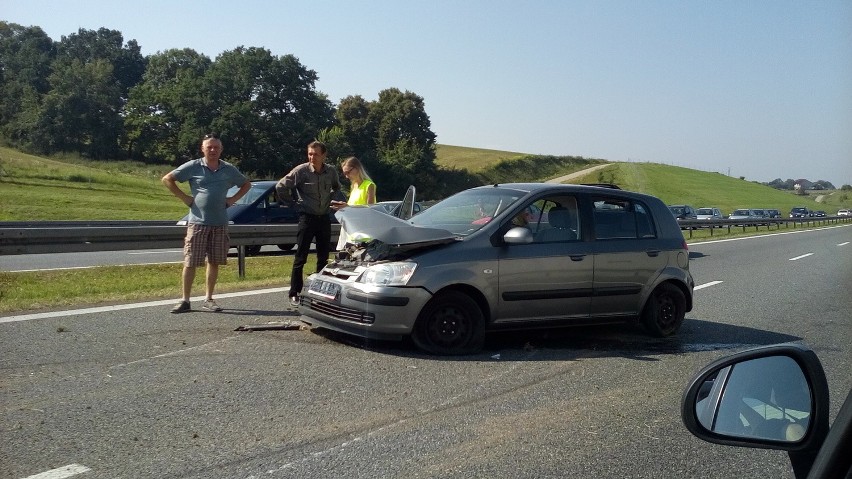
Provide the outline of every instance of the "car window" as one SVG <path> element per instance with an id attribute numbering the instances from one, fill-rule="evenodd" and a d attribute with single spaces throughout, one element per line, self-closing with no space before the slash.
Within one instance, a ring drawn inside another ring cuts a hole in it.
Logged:
<path id="1" fill-rule="evenodd" d="M 656 235 L 653 221 L 648 209 L 645 205 L 625 199 L 597 197 L 593 198 L 595 233 L 596 239 L 623 239 L 654 238 Z"/>
<path id="2" fill-rule="evenodd" d="M 477 189 L 465 190 L 423 210 L 408 221 L 413 225 L 447 230 L 457 235 L 464 236 L 474 233 L 512 208 L 516 201 L 528 193 L 505 188 L 498 189 Z"/>
<path id="3" fill-rule="evenodd" d="M 534 243 L 544 243 L 576 241 L 582 237 L 578 212 L 577 199 L 573 196 L 563 195 L 543 198 L 533 203 L 533 220 L 531 229 L 534 237 Z"/>

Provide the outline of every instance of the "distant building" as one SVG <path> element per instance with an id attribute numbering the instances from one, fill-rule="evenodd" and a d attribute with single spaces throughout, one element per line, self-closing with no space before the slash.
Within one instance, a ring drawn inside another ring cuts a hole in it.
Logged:
<path id="1" fill-rule="evenodd" d="M 814 183 L 806 179 L 798 179 L 794 181 L 797 184 L 804 190 L 812 189 L 814 184 Z"/>

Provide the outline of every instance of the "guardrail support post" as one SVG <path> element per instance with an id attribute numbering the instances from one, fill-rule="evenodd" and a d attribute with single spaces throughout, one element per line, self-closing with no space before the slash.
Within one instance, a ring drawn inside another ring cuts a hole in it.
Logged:
<path id="1" fill-rule="evenodd" d="M 237 247 L 238 253 L 238 274 L 240 279 L 244 279 L 246 271 L 245 262 L 245 251 L 246 245 L 240 245 Z"/>

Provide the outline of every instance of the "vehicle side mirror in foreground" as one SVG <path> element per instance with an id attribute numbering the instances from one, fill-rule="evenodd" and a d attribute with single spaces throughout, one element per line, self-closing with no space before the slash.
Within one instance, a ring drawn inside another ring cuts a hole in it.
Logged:
<path id="1" fill-rule="evenodd" d="M 822 365 L 813 351 L 798 344 L 786 344 L 750 350 L 715 361 L 704 368 L 693 378 L 683 396 L 681 411 L 682 420 L 689 431 L 703 440 L 718 444 L 783 450 L 787 450 L 797 477 L 805 477 L 828 433 L 829 391 Z"/>

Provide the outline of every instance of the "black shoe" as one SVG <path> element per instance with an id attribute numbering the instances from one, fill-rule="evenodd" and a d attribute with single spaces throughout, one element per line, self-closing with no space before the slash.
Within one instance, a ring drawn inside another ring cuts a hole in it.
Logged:
<path id="1" fill-rule="evenodd" d="M 170 312 L 174 314 L 177 314 L 191 311 L 190 303 L 187 301 L 181 301 L 172 308 Z"/>

